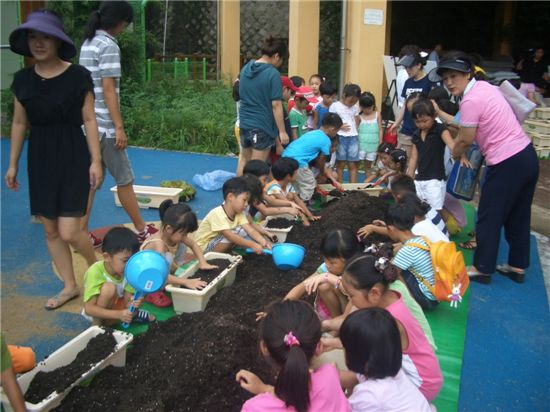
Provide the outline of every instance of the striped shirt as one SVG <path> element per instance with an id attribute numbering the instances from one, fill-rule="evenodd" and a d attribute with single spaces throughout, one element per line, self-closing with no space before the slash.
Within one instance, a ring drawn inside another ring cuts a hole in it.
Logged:
<path id="1" fill-rule="evenodd" d="M 116 95 L 120 96 L 119 91 L 121 74 L 120 53 L 120 49 L 114 37 L 102 30 L 97 30 L 93 39 L 90 40 L 86 39 L 81 48 L 79 63 L 90 71 L 94 85 L 95 101 L 95 111 L 98 125 L 98 129 L 101 137 L 115 138 L 115 126 L 112 120 L 104 99 L 102 80 L 104 78 L 114 78 L 116 85 Z"/>
<path id="2" fill-rule="evenodd" d="M 410 243 L 416 243 L 424 246 L 429 247 L 427 243 L 420 237 L 414 237 L 404 242 L 401 248 L 394 257 L 392 261 L 394 265 L 402 270 L 407 270 L 414 274 L 418 274 L 421 276 L 433 287 L 435 283 L 435 280 L 433 268 L 430 252 L 414 246 L 406 246 Z M 421 281 L 417 279 L 421 290 L 428 299 L 435 301 L 437 300 L 425 285 Z"/>
<path id="3" fill-rule="evenodd" d="M 431 220 L 434 225 L 446 236 L 449 237 L 449 233 L 447 229 L 446 225 L 440 214 L 436 209 L 430 208 L 428 212 L 426 214 L 425 218 Z"/>

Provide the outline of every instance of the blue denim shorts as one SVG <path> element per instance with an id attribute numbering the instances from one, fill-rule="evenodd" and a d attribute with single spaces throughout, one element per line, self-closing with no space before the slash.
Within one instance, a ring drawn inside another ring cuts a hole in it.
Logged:
<path id="1" fill-rule="evenodd" d="M 261 151 L 269 150 L 275 143 L 276 137 L 269 136 L 266 132 L 261 129 L 256 128 L 254 129 L 244 129 L 240 128 L 240 143 L 242 148 L 250 148 Z"/>
<path id="2" fill-rule="evenodd" d="M 342 161 L 359 162 L 359 141 L 358 136 L 343 136 L 339 135 L 339 142 L 336 153 L 336 161 Z"/>

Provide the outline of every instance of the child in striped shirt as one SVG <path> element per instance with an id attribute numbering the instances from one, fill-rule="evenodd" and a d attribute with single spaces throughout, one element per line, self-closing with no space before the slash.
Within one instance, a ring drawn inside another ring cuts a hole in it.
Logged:
<path id="1" fill-rule="evenodd" d="M 427 283 L 434 288 L 435 279 L 432 262 L 429 250 L 424 250 L 414 245 L 419 245 L 430 248 L 422 237 L 414 235 L 411 230 L 414 224 L 415 216 L 415 210 L 409 203 L 401 202 L 392 205 L 389 209 L 386 218 L 387 229 L 389 237 L 395 242 L 399 242 L 403 245 L 395 255 L 392 261 L 393 265 L 399 269 L 402 279 L 408 287 L 412 295 L 418 303 L 424 309 L 433 309 L 438 305 L 438 301 L 425 284 Z"/>

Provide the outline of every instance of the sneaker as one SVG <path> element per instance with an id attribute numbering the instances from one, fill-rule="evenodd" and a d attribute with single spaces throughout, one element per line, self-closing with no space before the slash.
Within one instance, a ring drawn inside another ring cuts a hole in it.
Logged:
<path id="1" fill-rule="evenodd" d="M 155 233 L 159 231 L 158 230 L 153 224 L 147 224 L 143 232 L 138 232 L 137 234 L 139 242 L 142 243 L 149 237 Z"/>
<path id="2" fill-rule="evenodd" d="M 92 233 L 91 232 L 89 233 L 90 239 L 90 240 L 94 248 L 100 247 L 102 245 L 103 241 L 101 238 L 99 238 Z"/>

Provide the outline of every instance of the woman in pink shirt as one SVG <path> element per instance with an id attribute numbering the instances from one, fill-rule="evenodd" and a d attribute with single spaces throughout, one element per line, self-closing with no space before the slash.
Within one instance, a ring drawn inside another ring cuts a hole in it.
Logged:
<path id="1" fill-rule="evenodd" d="M 310 371 L 310 362 L 313 356 L 320 354 L 321 324 L 317 315 L 309 304 L 303 301 L 286 300 L 272 304 L 260 326 L 260 351 L 266 358 L 270 358 L 278 368 L 274 386 L 264 384 L 254 373 L 244 370 L 237 372 L 236 379 L 243 388 L 256 395 L 243 404 L 242 411 L 267 411 L 276 412 L 281 411 L 316 412 L 351 412 L 350 406 L 341 388 L 338 370 L 333 365 L 325 364 L 314 371 Z"/>
<path id="2" fill-rule="evenodd" d="M 539 161 L 530 140 L 522 129 L 512 109 L 497 87 L 483 81 L 476 81 L 473 77 L 474 67 L 468 56 L 462 53 L 456 53 L 442 61 L 430 74 L 432 81 L 442 81 L 451 94 L 461 99 L 460 106 L 460 125 L 459 134 L 453 152 L 455 158 L 459 157 L 467 150 L 474 140 L 479 146 L 485 158 L 488 168 L 480 199 L 476 226 L 477 246 L 472 267 L 468 268 L 468 274 L 472 280 L 487 284 L 491 282 L 491 274 L 497 271 L 518 283 L 523 283 L 525 269 L 529 266 L 530 248 L 530 218 L 531 206 L 539 172 Z M 507 263 L 496 266 L 501 230 L 504 226 L 505 237 L 510 246 Z"/>

